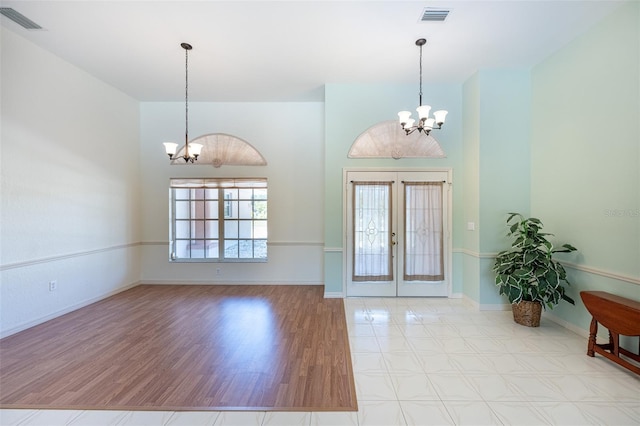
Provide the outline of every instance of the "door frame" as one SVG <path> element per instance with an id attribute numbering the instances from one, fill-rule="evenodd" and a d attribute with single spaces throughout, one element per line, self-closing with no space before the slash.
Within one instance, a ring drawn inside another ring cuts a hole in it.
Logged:
<path id="1" fill-rule="evenodd" d="M 449 277 L 446 279 L 447 287 L 446 297 L 450 298 L 452 295 L 453 278 L 452 273 L 453 268 L 452 263 L 453 259 L 452 222 L 453 214 L 452 209 L 453 169 L 432 167 L 425 168 L 415 167 L 344 167 L 342 175 L 342 199 L 343 203 L 342 208 L 343 251 L 342 272 L 342 292 L 347 298 L 347 293 L 348 269 L 347 265 L 348 259 L 348 250 L 347 243 L 348 233 L 347 224 L 348 220 L 347 216 L 348 206 L 348 186 L 347 173 L 353 172 L 445 172 L 447 176 L 445 185 L 449 185 L 448 195 L 447 199 L 442 201 L 446 204 L 447 214 L 446 221 L 448 227 L 444 231 L 446 241 L 445 264 L 445 274 Z"/>

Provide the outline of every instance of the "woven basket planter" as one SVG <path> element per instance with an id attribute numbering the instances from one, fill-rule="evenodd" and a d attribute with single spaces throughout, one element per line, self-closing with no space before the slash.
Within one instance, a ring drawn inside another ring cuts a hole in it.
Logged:
<path id="1" fill-rule="evenodd" d="M 512 309 L 514 321 L 519 324 L 530 327 L 539 327 L 541 315 L 542 307 L 541 303 L 537 301 L 521 301 L 521 302 L 512 304 Z"/>

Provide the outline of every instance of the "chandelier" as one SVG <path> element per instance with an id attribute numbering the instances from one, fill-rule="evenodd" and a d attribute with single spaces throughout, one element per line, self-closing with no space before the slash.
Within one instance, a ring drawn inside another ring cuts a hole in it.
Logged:
<path id="1" fill-rule="evenodd" d="M 434 111 L 433 117 L 429 117 L 431 106 L 422 104 L 422 48 L 426 43 L 426 39 L 423 38 L 416 40 L 415 44 L 420 47 L 420 73 L 419 96 L 419 105 L 416 109 L 418 116 L 418 122 L 411 118 L 411 111 L 402 111 L 398 113 L 399 121 L 403 130 L 409 135 L 415 131 L 424 132 L 427 136 L 434 129 L 441 129 L 448 111 L 442 110 Z"/>
<path id="2" fill-rule="evenodd" d="M 181 47 L 185 50 L 185 146 L 184 153 L 181 157 L 187 163 L 194 163 L 198 158 L 202 149 L 202 145 L 195 143 L 189 143 L 188 134 L 188 53 L 193 47 L 187 43 L 181 43 Z M 178 143 L 166 142 L 164 144 L 166 152 L 172 161 L 177 151 Z"/>

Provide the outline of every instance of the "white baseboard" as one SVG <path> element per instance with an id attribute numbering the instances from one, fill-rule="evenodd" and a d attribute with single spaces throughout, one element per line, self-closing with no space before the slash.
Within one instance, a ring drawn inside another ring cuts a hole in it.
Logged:
<path id="1" fill-rule="evenodd" d="M 581 328 L 553 314 L 548 311 L 543 312 L 543 317 L 547 318 L 551 321 L 571 331 L 580 336 L 588 339 L 589 335 L 589 331 Z M 600 336 L 605 338 L 605 335 Z M 608 333 L 606 336 L 608 340 Z"/>
<path id="2" fill-rule="evenodd" d="M 511 304 L 482 304 L 472 299 L 468 296 L 463 294 L 462 297 L 467 303 L 477 310 L 482 311 L 511 311 Z"/>
<path id="3" fill-rule="evenodd" d="M 482 304 L 479 306 L 479 310 L 484 311 L 511 311 L 512 309 L 510 304 Z"/>
<path id="4" fill-rule="evenodd" d="M 137 286 L 140 282 L 135 282 L 126 286 L 125 286 L 96 297 L 86 300 L 50 314 L 28 322 L 22 324 L 7 330 L 0 331 L 0 339 L 14 334 L 66 314 L 82 308 L 104 299 Z"/>
<path id="5" fill-rule="evenodd" d="M 342 292 L 325 292 L 325 298 L 346 298 L 346 295 Z M 447 298 L 454 299 L 463 299 L 467 297 L 462 294 L 463 293 L 456 293 L 451 295 Z"/>
<path id="6" fill-rule="evenodd" d="M 464 294 L 462 295 L 465 302 L 474 308 L 474 309 L 479 310 L 479 303 L 472 299 L 468 296 Z"/>
<path id="7" fill-rule="evenodd" d="M 317 285 L 324 285 L 323 282 L 311 282 L 291 281 L 293 282 L 275 281 L 272 282 L 263 280 L 249 281 L 222 281 L 200 280 L 142 280 L 137 283 L 144 285 L 233 285 L 237 286 L 246 285 L 310 285 L 308 286 Z"/>

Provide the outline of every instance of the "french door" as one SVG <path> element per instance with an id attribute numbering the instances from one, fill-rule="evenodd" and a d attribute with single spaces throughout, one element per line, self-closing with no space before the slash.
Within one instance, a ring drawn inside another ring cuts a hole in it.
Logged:
<path id="1" fill-rule="evenodd" d="M 450 286 L 451 239 L 450 224 L 450 196 L 449 192 L 450 170 L 423 171 L 406 170 L 384 170 L 376 171 L 346 170 L 344 174 L 345 186 L 345 255 L 346 291 L 348 296 L 380 296 L 384 297 L 405 296 L 449 296 Z"/>

